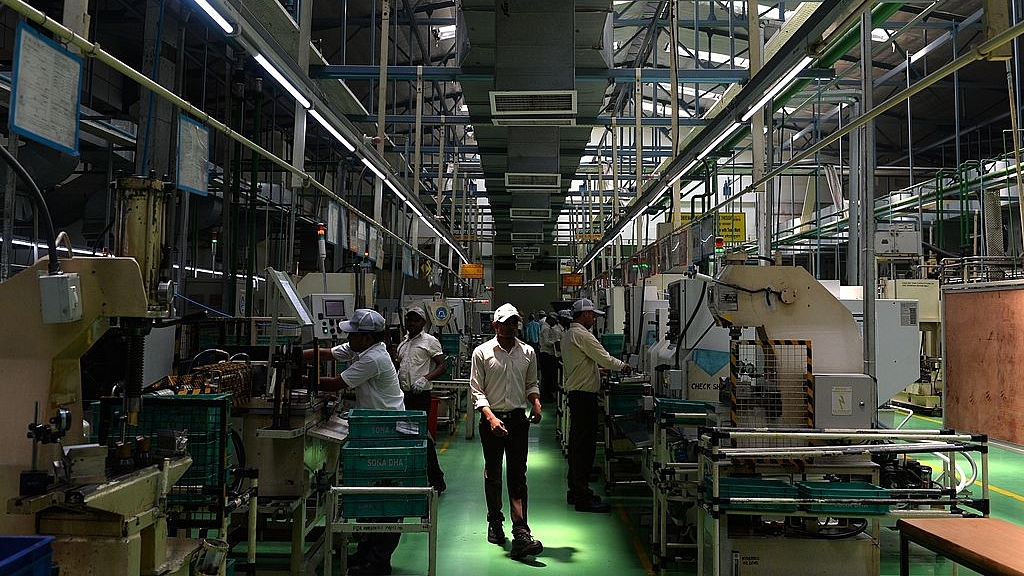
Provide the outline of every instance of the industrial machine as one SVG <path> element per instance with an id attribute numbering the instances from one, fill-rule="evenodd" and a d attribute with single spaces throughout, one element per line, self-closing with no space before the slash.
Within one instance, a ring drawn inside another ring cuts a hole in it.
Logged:
<path id="1" fill-rule="evenodd" d="M 863 344 L 853 313 L 801 267 L 735 265 L 725 266 L 716 277 L 692 274 L 710 285 L 708 304 L 717 324 L 729 330 L 730 367 L 722 395 L 726 416 L 717 427 L 704 428 L 699 439 L 697 476 L 702 483 L 698 529 L 699 573 L 721 575 L 788 573 L 843 574 L 878 574 L 879 516 L 916 506 L 929 513 L 950 514 L 965 505 L 987 514 L 987 501 L 972 501 L 949 473 L 942 477 L 946 492 L 930 489 L 937 483 L 914 460 L 894 458 L 893 453 L 919 451 L 920 445 L 898 444 L 908 440 L 934 443 L 936 451 L 985 451 L 972 434 L 953 439 L 936 436 L 932 431 L 878 431 L 875 409 L 889 398 L 863 370 Z M 906 300 L 878 301 L 884 317 L 894 321 L 882 324 L 894 339 L 907 338 L 898 328 L 916 332 L 916 302 Z M 917 368 L 916 355 L 908 359 L 895 354 L 879 357 L 879 371 Z M 854 560 L 837 567 L 832 559 L 838 555 Z M 743 327 L 755 330 L 754 339 L 743 339 Z M 889 508 L 897 494 L 905 500 Z M 896 382 L 901 376 L 885 377 Z"/>
<path id="2" fill-rule="evenodd" d="M 53 534 L 54 560 L 60 564 L 62 575 L 95 574 L 125 575 L 179 573 L 200 547 L 200 541 L 180 540 L 169 543 L 163 508 L 167 492 L 192 462 L 188 455 L 173 449 L 165 453 L 131 433 L 142 407 L 144 337 L 156 323 L 169 315 L 172 286 L 162 277 L 160 263 L 166 195 L 161 181 L 132 176 L 117 180 L 116 257 L 57 259 L 54 253 L 0 285 L 0 301 L 11 303 L 0 318 L 0 363 L 4 365 L 3 386 L 9 417 L 4 419 L 4 437 L 11 440 L 0 458 L 0 490 L 7 504 L 0 513 L 0 534 Z M 87 441 L 82 422 L 83 412 L 80 359 L 105 332 L 116 330 L 124 339 L 129 371 L 123 397 L 124 430 L 118 442 L 108 447 L 82 445 Z M 24 440 L 27 426 L 32 441 Z"/>

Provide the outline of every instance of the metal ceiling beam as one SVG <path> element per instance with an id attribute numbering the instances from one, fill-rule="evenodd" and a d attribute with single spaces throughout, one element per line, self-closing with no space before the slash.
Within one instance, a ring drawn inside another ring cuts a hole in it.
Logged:
<path id="1" fill-rule="evenodd" d="M 315 79 L 372 80 L 379 78 L 380 67 L 375 65 L 309 65 L 309 77 Z M 679 81 L 686 82 L 717 84 L 741 83 L 749 80 L 749 71 L 745 69 L 717 69 L 688 69 L 679 71 Z M 494 70 L 490 68 L 477 70 L 454 67 L 434 67 L 424 66 L 423 71 L 423 79 L 431 81 L 456 81 L 464 79 L 488 80 L 494 78 Z M 630 83 L 635 82 L 635 70 L 631 68 L 596 69 L 576 68 L 575 78 L 579 81 Z M 388 78 L 395 80 L 417 80 L 417 66 L 388 66 Z M 668 82 L 670 71 L 666 68 L 642 68 L 641 73 L 641 80 L 645 82 Z"/>

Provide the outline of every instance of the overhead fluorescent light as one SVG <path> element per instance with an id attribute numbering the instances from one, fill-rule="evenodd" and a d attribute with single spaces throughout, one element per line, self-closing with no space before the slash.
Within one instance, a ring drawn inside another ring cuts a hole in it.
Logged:
<path id="1" fill-rule="evenodd" d="M 365 158 L 361 158 L 362 163 L 368 168 L 380 179 L 386 181 L 388 180 L 384 173 L 373 164 L 369 159 L 364 157 Z"/>
<path id="2" fill-rule="evenodd" d="M 310 108 L 308 112 L 315 119 L 333 136 L 351 152 L 355 152 L 355 147 L 334 128 L 317 110 Z"/>
<path id="3" fill-rule="evenodd" d="M 811 56 L 806 56 L 784 76 L 779 80 L 740 118 L 742 122 L 748 121 L 751 117 L 765 106 L 767 102 L 777 95 L 784 89 L 789 86 L 790 82 L 814 60 Z"/>
<path id="4" fill-rule="evenodd" d="M 712 152 L 727 139 L 732 136 L 733 132 L 740 126 L 740 122 L 734 122 L 723 132 L 717 137 L 701 152 L 697 156 L 697 161 L 702 160 Z"/>
<path id="5" fill-rule="evenodd" d="M 508 283 L 507 286 L 511 288 L 519 288 L 540 287 L 544 287 L 546 283 Z"/>
<path id="6" fill-rule="evenodd" d="M 454 38 L 456 36 L 457 26 L 454 24 L 450 25 L 439 26 L 436 30 L 436 38 L 439 40 L 446 40 Z"/>
<path id="7" fill-rule="evenodd" d="M 227 34 L 232 34 L 234 31 L 234 26 L 230 23 L 206 0 L 194 0 L 197 5 Z"/>
<path id="8" fill-rule="evenodd" d="M 308 99 L 273 66 L 262 54 L 256 53 L 254 57 L 257 62 L 287 91 L 291 94 L 296 101 L 305 109 L 310 109 L 311 105 Z"/>

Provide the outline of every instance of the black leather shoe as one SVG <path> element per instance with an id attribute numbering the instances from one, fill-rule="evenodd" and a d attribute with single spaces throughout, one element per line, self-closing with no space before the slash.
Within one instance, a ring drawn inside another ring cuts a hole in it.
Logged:
<path id="1" fill-rule="evenodd" d="M 595 497 L 593 499 L 583 502 L 577 502 L 575 505 L 575 510 L 579 512 L 606 513 L 610 511 L 610 506 L 599 499 L 600 498 Z"/>
<path id="2" fill-rule="evenodd" d="M 539 554 L 543 551 L 543 546 L 541 542 L 535 539 L 529 533 L 521 533 L 514 536 L 510 553 L 511 558 L 518 559 L 528 556 L 535 556 Z"/>
<path id="3" fill-rule="evenodd" d="M 349 567 L 347 572 L 348 576 L 388 576 L 392 574 L 392 566 L 388 563 L 365 563 Z"/>
<path id="4" fill-rule="evenodd" d="M 495 544 L 502 545 L 506 542 L 506 536 L 503 530 L 503 524 L 500 522 L 488 522 L 487 538 L 488 542 Z"/>

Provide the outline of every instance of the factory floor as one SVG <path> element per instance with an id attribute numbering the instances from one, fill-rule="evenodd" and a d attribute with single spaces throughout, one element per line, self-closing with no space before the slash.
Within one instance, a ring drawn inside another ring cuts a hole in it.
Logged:
<path id="1" fill-rule="evenodd" d="M 442 430 L 438 439 L 441 466 L 445 471 L 448 489 L 440 498 L 437 575 L 467 575 L 544 574 L 548 576 L 589 574 L 622 576 L 655 574 L 649 552 L 649 530 L 650 496 L 645 486 L 618 486 L 606 500 L 613 506 L 609 514 L 579 513 L 565 503 L 566 462 L 556 439 L 553 414 L 547 414 L 543 422 L 531 429 L 528 480 L 530 490 L 529 517 L 534 536 L 544 543 L 544 552 L 523 562 L 510 559 L 508 543 L 503 548 L 487 542 L 482 480 L 482 454 L 478 438 L 465 439 L 463 421 L 453 436 Z M 991 450 L 989 468 L 993 516 L 1018 523 L 1024 522 L 1024 448 L 1000 445 Z M 424 574 L 426 570 L 426 536 L 419 534 L 405 534 L 393 558 L 393 574 Z M 912 547 L 911 575 L 974 574 L 920 548 Z M 883 529 L 881 548 L 881 575 L 899 575 L 899 541 L 895 531 Z M 696 563 L 675 563 L 669 564 L 661 574 L 696 574 Z M 935 428 L 941 426 L 940 419 L 915 416 L 905 428 Z M 598 480 L 591 484 L 600 495 L 603 486 Z M 939 468 L 937 460 L 930 465 Z"/>

